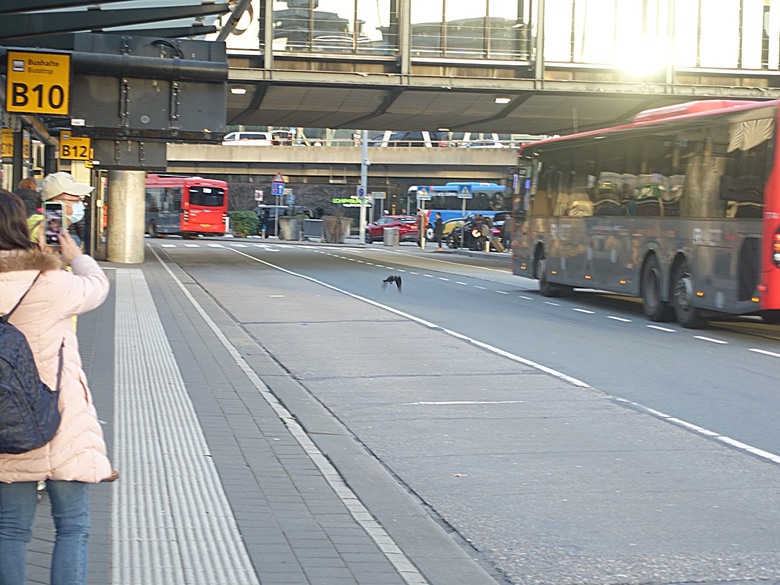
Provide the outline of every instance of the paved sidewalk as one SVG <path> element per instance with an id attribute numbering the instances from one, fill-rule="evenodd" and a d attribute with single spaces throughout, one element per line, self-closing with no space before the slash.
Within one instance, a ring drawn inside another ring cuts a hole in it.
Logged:
<path id="1" fill-rule="evenodd" d="M 345 428 L 221 311 L 189 278 L 151 260 L 139 267 L 105 266 L 113 284 L 110 299 L 98 310 L 79 319 L 79 336 L 86 370 L 120 481 L 93 487 L 89 585 L 255 585 L 424 585 L 493 585 L 498 582 L 465 543 L 434 519 Z M 47 583 L 53 533 L 45 494 L 39 508 L 29 559 L 29 583 Z M 349 486 L 312 437 L 356 469 L 359 478 Z"/>

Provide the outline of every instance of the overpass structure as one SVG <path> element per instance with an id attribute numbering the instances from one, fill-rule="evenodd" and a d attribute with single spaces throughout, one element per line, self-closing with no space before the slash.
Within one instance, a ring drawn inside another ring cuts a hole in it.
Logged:
<path id="1" fill-rule="evenodd" d="M 298 182 L 323 182 L 332 184 L 359 183 L 362 159 L 361 147 L 329 146 L 227 146 L 196 144 L 168 144 L 168 172 L 183 174 L 256 176 L 260 181 L 280 172 Z M 487 149 L 454 148 L 372 147 L 368 149 L 369 171 L 371 177 L 382 182 L 410 182 L 416 185 L 420 178 L 436 182 L 447 180 L 466 180 L 493 181 L 497 177 L 503 179 L 508 171 L 517 166 L 517 150 L 512 148 Z"/>

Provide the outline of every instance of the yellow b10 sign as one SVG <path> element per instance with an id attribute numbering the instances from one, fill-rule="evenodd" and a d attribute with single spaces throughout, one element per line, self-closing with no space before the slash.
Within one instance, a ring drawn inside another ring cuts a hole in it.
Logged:
<path id="1" fill-rule="evenodd" d="M 91 140 L 87 137 L 73 137 L 69 131 L 63 131 L 60 133 L 59 148 L 59 158 L 64 159 L 90 161 L 92 160 Z"/>
<path id="2" fill-rule="evenodd" d="M 70 54 L 7 51 L 6 112 L 60 115 L 67 115 L 69 108 L 70 72 Z"/>

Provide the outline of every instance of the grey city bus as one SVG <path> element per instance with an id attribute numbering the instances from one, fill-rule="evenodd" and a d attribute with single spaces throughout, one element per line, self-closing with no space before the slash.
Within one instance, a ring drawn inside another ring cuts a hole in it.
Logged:
<path id="1" fill-rule="evenodd" d="M 646 315 L 653 321 L 677 320 L 686 328 L 702 327 L 711 312 L 760 315 L 769 323 L 780 323 L 780 167 L 777 163 L 778 102 L 701 101 L 644 112 L 626 125 L 530 143 L 519 151 L 527 179 L 513 199 L 516 229 L 512 235 L 513 273 L 538 279 L 543 296 L 559 295 L 580 288 L 598 289 L 641 298 Z"/>

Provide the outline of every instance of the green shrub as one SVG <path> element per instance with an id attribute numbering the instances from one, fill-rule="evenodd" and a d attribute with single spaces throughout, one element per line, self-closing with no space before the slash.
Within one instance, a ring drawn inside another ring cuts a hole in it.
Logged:
<path id="1" fill-rule="evenodd" d="M 245 237 L 248 235 L 256 235 L 258 232 L 258 216 L 252 211 L 231 211 L 227 213 L 230 220 L 230 225 L 233 232 L 236 237 Z"/>

